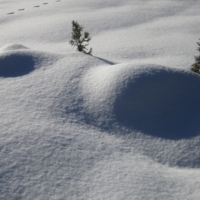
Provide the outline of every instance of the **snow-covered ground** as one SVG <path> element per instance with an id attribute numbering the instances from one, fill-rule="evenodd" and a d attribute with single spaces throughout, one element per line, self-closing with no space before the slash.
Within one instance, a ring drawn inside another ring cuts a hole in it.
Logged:
<path id="1" fill-rule="evenodd" d="M 200 76 L 190 71 L 190 67 L 194 60 L 194 56 L 198 54 L 196 44 L 200 36 L 200 4 L 198 0 L 183 1 L 175 0 L 171 1 L 135 0 L 116 1 L 96 0 L 45 0 L 12 0 L 6 1 L 0 0 L 0 95 L 0 200 L 25 200 L 29 199 L 48 200 L 86 200 L 90 199 L 137 200 L 163 199 L 184 200 L 199 200 L 200 194 Z M 77 20 L 92 36 L 90 45 L 93 49 L 93 57 L 78 52 L 68 44 L 71 37 L 71 20 Z"/>

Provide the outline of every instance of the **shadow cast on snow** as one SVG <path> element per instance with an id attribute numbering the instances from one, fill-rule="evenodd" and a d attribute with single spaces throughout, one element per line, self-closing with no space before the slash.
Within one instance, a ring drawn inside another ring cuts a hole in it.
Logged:
<path id="1" fill-rule="evenodd" d="M 96 58 L 110 65 L 114 65 L 117 64 L 113 62 L 106 59 L 94 56 Z"/>
<path id="2" fill-rule="evenodd" d="M 9 77 L 16 77 L 25 75 L 29 73 L 34 70 L 34 61 L 32 56 L 30 55 L 26 55 L 17 53 L 13 53 L 11 54 L 1 55 L 0 58 L 0 77 L 8 78 Z"/>
<path id="3" fill-rule="evenodd" d="M 152 136 L 172 140 L 187 139 L 199 135 L 200 131 L 198 127 L 200 123 L 200 77 L 189 73 L 172 72 L 160 71 L 153 75 L 149 74 L 138 78 L 133 81 L 130 81 L 117 98 L 114 104 L 114 113 L 116 122 L 123 126 L 139 131 Z"/>

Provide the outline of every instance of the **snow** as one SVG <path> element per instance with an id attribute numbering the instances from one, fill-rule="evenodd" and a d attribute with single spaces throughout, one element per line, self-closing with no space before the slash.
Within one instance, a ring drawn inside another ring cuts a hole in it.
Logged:
<path id="1" fill-rule="evenodd" d="M 200 129 L 199 125 L 200 109 L 200 76 L 190 71 L 190 67 L 194 62 L 194 56 L 197 55 L 196 47 L 199 37 L 199 1 L 152 1 L 131 0 L 109 2 L 102 0 L 95 1 L 49 0 L 45 1 L 37 0 L 11 0 L 0 2 L 0 20 L 1 26 L 0 39 L 0 109 L 1 113 L 0 122 L 0 199 L 46 199 L 50 200 L 57 199 L 155 199 L 183 199 L 194 200 L 199 199 L 200 175 Z M 77 20 L 92 36 L 90 44 L 94 51 L 92 56 L 79 53 L 69 45 L 71 34 L 71 20 Z"/>

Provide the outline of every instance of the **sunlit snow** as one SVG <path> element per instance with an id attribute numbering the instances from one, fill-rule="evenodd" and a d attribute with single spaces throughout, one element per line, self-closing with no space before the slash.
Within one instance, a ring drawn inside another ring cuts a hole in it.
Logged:
<path id="1" fill-rule="evenodd" d="M 198 200 L 200 195 L 200 76 L 189 69 L 194 62 L 194 56 L 198 55 L 196 42 L 200 39 L 200 3 L 195 0 L 172 1 L 134 0 L 117 1 L 67 0 L 16 0 L 4 1 L 0 0 L 0 84 L 0 200 L 16 199 L 65 200 L 111 199 L 118 200 L 148 200 L 153 199 Z M 78 21 L 91 34 L 92 38 L 90 45 L 93 49 L 93 57 L 76 51 L 69 43 L 71 36 L 71 24 L 72 20 Z"/>

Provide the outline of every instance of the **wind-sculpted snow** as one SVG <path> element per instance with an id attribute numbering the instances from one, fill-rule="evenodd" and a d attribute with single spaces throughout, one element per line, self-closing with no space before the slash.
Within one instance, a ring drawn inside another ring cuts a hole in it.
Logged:
<path id="1" fill-rule="evenodd" d="M 6 45 L 1 48 L 0 49 L 1 52 L 8 51 L 21 50 L 25 49 L 29 49 L 29 48 L 21 44 L 9 44 L 7 45 Z"/>
<path id="2" fill-rule="evenodd" d="M 122 1 L 90 0 L 81 1 L 67 0 L 13 0 L 7 1 L 0 1 L 0 22 L 1 26 L 0 37 L 0 178 L 0 200 L 25 200 L 29 199 L 46 200 L 85 200 L 89 199 L 140 200 L 160 199 L 165 200 L 198 200 L 200 195 L 200 146 L 199 121 L 200 117 L 199 76 L 188 70 L 194 61 L 194 56 L 198 54 L 196 50 L 200 31 L 200 3 L 196 0 L 169 1 L 163 0 L 158 1 L 148 0 L 126 0 Z M 71 38 L 71 20 L 77 21 L 93 36 L 90 45 L 93 49 L 93 57 L 78 52 L 67 43 Z"/>
<path id="3" fill-rule="evenodd" d="M 193 143 L 193 138 L 200 136 L 200 95 L 198 91 L 200 90 L 200 77 L 192 72 L 153 65 L 138 65 L 132 64 L 124 65 L 105 66 L 101 66 L 91 70 L 85 75 L 82 87 L 85 95 L 84 108 L 87 114 L 86 121 L 106 130 L 111 130 L 115 132 L 116 127 L 123 127 L 133 133 L 138 132 L 153 138 L 159 138 L 166 142 L 166 151 L 171 152 L 172 149 L 168 148 L 169 143 L 177 143 L 174 153 L 171 157 L 165 156 L 158 160 L 163 163 L 185 167 L 200 167 L 200 149 L 199 142 Z M 184 146 L 177 145 L 182 139 L 187 139 Z M 155 158 L 159 157 L 157 153 L 151 153 L 151 157 Z M 155 149 L 151 142 L 145 148 L 149 147 Z M 158 144 L 157 152 L 162 151 Z M 182 153 L 183 151 L 187 152 L 183 157 Z M 186 144 L 191 139 L 190 145 Z M 191 143 L 195 145 L 191 148 Z M 122 130 L 122 135 L 125 134 Z"/>
<path id="4" fill-rule="evenodd" d="M 10 44 L 12 45 L 7 45 L 1 48 L 0 51 L 0 77 L 8 78 L 9 77 L 17 77 L 22 76 L 28 74 L 36 69 L 41 67 L 44 63 L 50 66 L 51 64 L 57 60 L 62 57 L 62 55 L 50 54 L 52 53 L 36 51 L 31 50 L 23 45 L 19 44 Z"/>
<path id="5" fill-rule="evenodd" d="M 200 134 L 200 127 L 197 125 L 200 124 L 200 92 L 200 77 L 196 74 L 181 70 L 176 70 L 164 68 L 157 68 L 153 66 L 148 68 L 144 66 L 138 66 L 138 72 L 131 77 L 131 72 L 128 77 L 124 78 L 121 88 L 119 90 L 114 103 L 113 112 L 117 121 L 121 124 L 144 133 L 157 137 L 174 140 L 194 137 Z"/>
<path id="6" fill-rule="evenodd" d="M 147 124 L 147 118 L 141 119 L 139 113 L 132 100 L 136 99 L 141 108 L 144 118 L 146 113 L 148 117 L 157 117 L 164 108 L 156 108 L 156 101 L 163 106 L 168 106 L 168 100 L 174 102 L 172 96 L 182 97 L 182 93 L 178 90 L 188 85 L 189 90 L 183 90 L 191 93 L 191 100 L 184 96 L 190 104 L 194 100 L 193 89 L 193 81 L 198 84 L 194 88 L 194 93 L 198 88 L 199 77 L 189 72 L 152 65 L 117 64 L 102 58 L 97 58 L 79 53 L 57 54 L 28 50 L 16 50 L 3 53 L 1 55 L 28 55 L 35 60 L 34 73 L 16 78 L 1 78 L 1 98 L 0 98 L 2 114 L 0 126 L 3 143 L 1 147 L 1 154 L 4 159 L 1 162 L 0 177 L 1 181 L 0 194 L 3 200 L 7 195 L 10 199 L 17 197 L 23 199 L 37 197 L 42 200 L 43 190 L 47 190 L 47 196 L 52 197 L 51 188 L 57 188 L 54 196 L 61 198 L 69 195 L 69 199 L 76 190 L 76 196 L 87 199 L 89 187 L 95 188 L 95 195 L 104 190 L 106 183 L 111 181 L 118 188 L 126 183 L 134 186 L 136 181 L 139 185 L 145 183 L 144 188 L 150 188 L 152 183 L 162 185 L 164 192 L 167 183 L 168 191 L 173 180 L 164 176 L 174 177 L 176 173 L 180 173 L 174 186 L 179 194 L 183 177 L 187 180 L 189 175 L 180 170 L 179 167 L 199 168 L 200 143 L 198 134 L 179 134 L 179 138 L 170 136 L 171 129 L 168 129 L 169 136 L 156 131 L 156 135 L 146 124 L 146 129 L 142 129 L 139 123 L 139 119 Z M 151 89 L 154 95 L 160 92 L 165 98 L 158 95 L 158 99 L 151 100 L 150 107 L 146 99 Z M 150 173 L 148 177 L 134 178 L 141 168 L 147 173 Z M 146 172 L 146 161 L 157 168 L 156 173 L 152 172 L 151 166 Z M 174 83 L 176 78 L 179 83 L 170 93 L 169 86 Z M 137 114 L 135 120 L 126 121 L 133 111 Z M 7 191 L 8 186 L 14 188 L 16 192 Z M 167 165 L 178 167 L 174 172 Z M 130 190 L 125 187 L 123 191 L 129 194 Z M 198 123 L 194 123 L 194 130 L 198 129 Z M 128 179 L 121 178 L 128 172 Z M 152 113 L 150 108 L 155 109 L 157 114 Z M 192 172 L 192 177 L 199 174 L 196 172 Z M 121 177 L 119 182 L 116 173 Z M 84 184 L 79 191 L 80 183 Z M 93 197 L 93 189 L 89 195 Z M 184 117 L 190 116 L 190 111 Z M 141 86 L 143 93 L 139 93 Z M 73 180 L 76 185 L 71 186 Z M 157 86 L 158 81 L 162 87 Z M 101 174 L 105 173 L 103 180 Z M 134 174 L 129 170 L 134 169 Z M 183 84 L 184 80 L 189 84 Z M 134 191 L 131 195 L 137 195 Z M 113 195 L 112 191 L 108 196 Z M 181 105 L 185 105 L 184 100 Z M 163 128 L 158 126 L 158 130 Z M 99 189 L 98 184 L 102 185 Z M 37 189 L 39 184 L 41 188 Z M 174 113 L 173 109 L 170 114 Z M 198 183 L 194 188 L 198 187 Z M 138 129 L 141 129 L 139 134 Z"/>
<path id="7" fill-rule="evenodd" d="M 25 54 L 17 52 L 13 53 L 4 53 L 0 55 L 0 76 L 3 77 L 13 77 L 22 76 L 27 74 L 34 70 L 34 60 L 32 56 L 30 55 Z"/>

